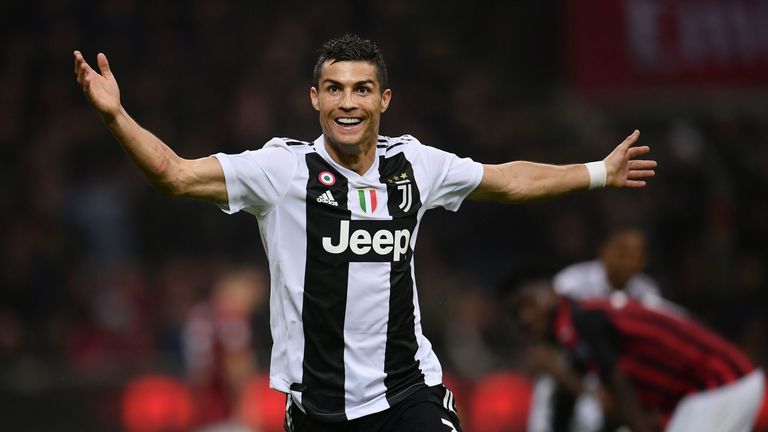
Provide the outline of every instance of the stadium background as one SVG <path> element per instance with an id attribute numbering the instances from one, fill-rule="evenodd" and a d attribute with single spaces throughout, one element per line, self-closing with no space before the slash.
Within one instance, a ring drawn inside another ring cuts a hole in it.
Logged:
<path id="1" fill-rule="evenodd" d="M 636 127 L 660 163 L 657 176 L 646 190 L 579 194 L 552 202 L 509 207 L 485 203 L 466 203 L 457 215 L 437 210 L 425 218 L 418 245 L 418 279 L 425 330 L 458 388 L 467 424 L 474 424 L 470 393 L 499 371 L 516 384 L 525 367 L 519 341 L 498 308 L 498 298 L 519 278 L 551 273 L 569 263 L 592 258 L 601 234 L 615 224 L 639 224 L 651 240 L 649 273 L 660 281 L 664 294 L 692 311 L 744 349 L 764 368 L 768 363 L 768 198 L 768 7 L 761 1 L 627 0 L 476 2 L 443 1 L 437 6 L 403 0 L 380 2 L 248 2 L 235 0 L 168 2 L 120 0 L 85 2 L 42 0 L 0 4 L 0 144 L 0 236 L 0 430 L 115 430 L 122 427 L 122 392 L 131 381 L 150 373 L 185 380 L 179 332 L 192 306 L 207 296 L 216 278 L 230 266 L 265 266 L 256 222 L 246 214 L 227 217 L 210 204 L 164 198 L 150 188 L 88 106 L 72 76 L 72 51 L 79 48 L 93 65 L 97 51 L 107 52 L 129 113 L 187 158 L 256 148 L 274 135 L 313 140 L 320 132 L 307 96 L 316 49 L 323 40 L 351 31 L 378 42 L 387 59 L 394 100 L 382 123 L 383 135 L 414 134 L 424 142 L 486 163 L 520 159 L 562 163 L 599 159 Z M 266 369 L 269 343 L 265 309 L 254 313 L 255 353 L 262 372 Z"/>

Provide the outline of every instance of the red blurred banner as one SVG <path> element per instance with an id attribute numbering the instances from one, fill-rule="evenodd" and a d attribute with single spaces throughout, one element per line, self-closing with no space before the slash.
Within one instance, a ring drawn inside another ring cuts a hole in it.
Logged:
<path id="1" fill-rule="evenodd" d="M 604 93 L 626 89 L 669 88 L 732 88 L 768 86 L 768 1 L 760 0 L 572 0 L 567 3 L 567 24 L 566 41 L 570 83 L 586 93 Z"/>

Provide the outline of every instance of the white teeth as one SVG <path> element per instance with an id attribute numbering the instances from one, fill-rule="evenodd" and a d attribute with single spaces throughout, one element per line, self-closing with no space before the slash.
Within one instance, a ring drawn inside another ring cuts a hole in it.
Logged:
<path id="1" fill-rule="evenodd" d="M 341 124 L 347 125 L 351 125 L 358 124 L 362 121 L 362 119 L 356 118 L 338 118 L 336 121 Z"/>

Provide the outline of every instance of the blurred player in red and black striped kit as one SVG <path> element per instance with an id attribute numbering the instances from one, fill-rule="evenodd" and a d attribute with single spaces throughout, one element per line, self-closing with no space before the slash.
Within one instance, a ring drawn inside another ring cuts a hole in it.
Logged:
<path id="1" fill-rule="evenodd" d="M 573 364 L 597 371 L 602 381 L 604 406 L 615 408 L 623 421 L 635 432 L 662 430 L 673 432 L 687 431 L 747 432 L 752 430 L 765 389 L 764 375 L 743 352 L 705 327 L 673 311 L 645 306 L 621 293 L 616 293 L 607 298 L 576 301 L 560 296 L 546 283 L 523 285 L 512 297 L 510 305 L 518 324 L 533 336 L 556 344 L 570 355 Z M 563 383 L 576 393 L 582 391 L 581 380 L 563 376 Z"/>

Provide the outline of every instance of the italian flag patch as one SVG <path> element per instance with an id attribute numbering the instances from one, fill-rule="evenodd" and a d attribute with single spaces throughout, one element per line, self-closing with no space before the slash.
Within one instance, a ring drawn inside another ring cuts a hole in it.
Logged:
<path id="1" fill-rule="evenodd" d="M 377 205 L 377 197 L 375 189 L 358 189 L 357 191 L 361 210 L 365 213 L 372 213 L 376 211 Z"/>

